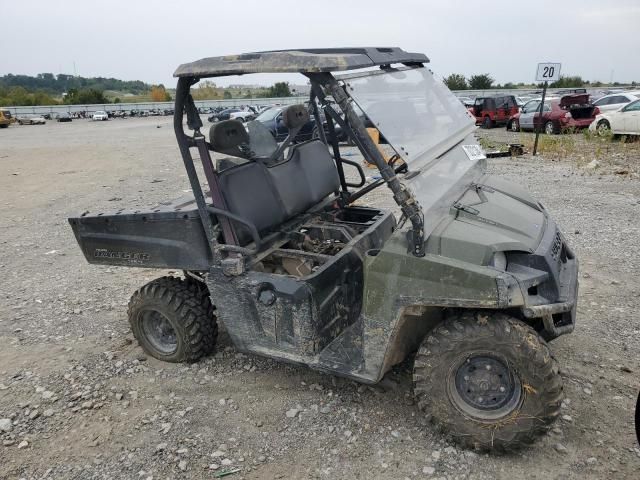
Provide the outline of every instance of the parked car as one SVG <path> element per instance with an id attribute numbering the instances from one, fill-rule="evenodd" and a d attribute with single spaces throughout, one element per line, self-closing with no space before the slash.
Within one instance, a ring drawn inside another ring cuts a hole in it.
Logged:
<path id="1" fill-rule="evenodd" d="M 507 129 L 512 131 L 529 130 L 535 130 L 538 126 L 543 127 L 546 134 L 553 134 L 576 129 L 587 128 L 599 112 L 598 108 L 589 102 L 589 94 L 574 94 L 556 98 L 545 99 L 541 118 L 539 112 L 541 99 L 535 99 L 528 102 L 522 107 L 522 111 L 510 117 L 507 123 Z"/>
<path id="2" fill-rule="evenodd" d="M 7 128 L 10 124 L 15 122 L 15 118 L 14 118 L 9 110 L 0 110 L 0 128 Z"/>
<path id="3" fill-rule="evenodd" d="M 220 111 L 211 115 L 212 116 L 208 117 L 208 121 L 212 123 L 215 122 L 225 120 L 229 120 L 230 118 L 231 113 L 236 113 L 242 111 L 240 109 L 236 107 L 231 107 L 233 108 L 228 108 Z"/>
<path id="4" fill-rule="evenodd" d="M 459 96 L 458 99 L 465 107 L 469 108 L 473 106 L 474 105 L 474 101 L 471 97 L 465 96 Z"/>
<path id="5" fill-rule="evenodd" d="M 589 130 L 595 132 L 603 132 L 609 130 L 614 134 L 633 135 L 640 135 L 640 99 L 632 102 L 622 107 L 615 111 L 606 111 L 595 116 L 594 120 L 589 126 Z"/>
<path id="6" fill-rule="evenodd" d="M 272 107 L 262 112 L 255 120 L 261 122 L 271 133 L 275 138 L 277 142 L 283 141 L 287 136 L 289 131 L 282 121 L 282 114 L 286 106 Z M 320 137 L 316 124 L 315 118 L 311 116 L 309 121 L 302 127 L 295 139 L 295 142 L 301 142 Z M 338 142 L 349 142 L 347 132 L 342 129 L 339 124 L 334 123 L 335 134 Z M 373 126 L 358 107 L 354 104 L 354 108 L 365 123 L 366 127 Z M 326 120 L 324 113 L 321 110 L 320 114 L 322 121 L 325 134 L 329 133 Z M 380 143 L 383 143 L 381 139 Z"/>
<path id="7" fill-rule="evenodd" d="M 255 114 L 259 114 L 268 109 L 272 107 L 269 105 L 253 105 L 255 106 L 250 106 L 251 109 L 257 113 Z"/>
<path id="8" fill-rule="evenodd" d="M 60 114 L 56 117 L 57 122 L 71 122 L 72 120 L 71 114 L 64 112 Z"/>
<path id="9" fill-rule="evenodd" d="M 103 111 L 96 111 L 92 116 L 92 120 L 95 121 L 107 121 L 109 118 L 107 112 Z"/>
<path id="10" fill-rule="evenodd" d="M 622 92 L 609 94 L 604 96 L 593 102 L 594 105 L 597 106 L 600 112 L 613 111 L 619 110 L 623 106 L 640 98 L 640 91 L 630 91 L 628 92 Z"/>
<path id="11" fill-rule="evenodd" d="M 287 137 L 289 130 L 284 124 L 282 119 L 284 107 L 273 107 L 259 114 L 255 120 L 263 124 L 268 129 L 278 142 L 282 141 Z M 314 136 L 315 120 L 312 116 L 311 118 L 300 130 L 296 137 L 296 141 L 303 141 L 311 139 Z"/>
<path id="12" fill-rule="evenodd" d="M 231 112 L 229 115 L 229 119 L 233 119 L 243 121 L 241 122 L 246 122 L 252 120 L 256 118 L 256 114 L 254 111 L 250 110 L 240 110 L 236 112 Z"/>
<path id="13" fill-rule="evenodd" d="M 519 108 L 520 107 L 521 108 L 522 107 L 528 102 L 533 99 L 531 96 L 516 96 L 516 102 Z"/>
<path id="14" fill-rule="evenodd" d="M 20 125 L 35 125 L 42 124 L 42 125 L 46 123 L 46 121 L 44 117 L 40 115 L 28 115 L 26 116 L 17 117 L 19 118 L 17 120 Z"/>
<path id="15" fill-rule="evenodd" d="M 518 105 L 513 95 L 503 95 L 505 96 L 481 97 L 476 98 L 473 105 L 468 111 L 476 118 L 476 125 L 480 125 L 484 128 L 492 128 L 496 126 L 504 125 L 508 122 L 509 118 L 518 113 Z"/>
<path id="16" fill-rule="evenodd" d="M 572 89 L 568 89 L 558 90 L 554 92 L 554 96 L 562 97 L 563 96 L 577 94 L 586 94 L 587 90 L 584 88 L 574 88 Z"/>

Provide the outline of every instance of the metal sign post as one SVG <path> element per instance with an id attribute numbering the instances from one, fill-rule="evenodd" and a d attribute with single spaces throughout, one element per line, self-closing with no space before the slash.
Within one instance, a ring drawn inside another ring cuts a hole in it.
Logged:
<path id="1" fill-rule="evenodd" d="M 533 120 L 536 134 L 535 138 L 533 151 L 532 155 L 535 156 L 537 153 L 537 149 L 541 126 L 545 100 L 547 88 L 549 82 L 557 81 L 560 77 L 561 63 L 540 63 L 537 68 L 536 77 L 536 81 L 543 81 L 544 83 L 541 101 L 538 114 L 538 122 L 536 126 L 536 122 L 535 113 Z"/>

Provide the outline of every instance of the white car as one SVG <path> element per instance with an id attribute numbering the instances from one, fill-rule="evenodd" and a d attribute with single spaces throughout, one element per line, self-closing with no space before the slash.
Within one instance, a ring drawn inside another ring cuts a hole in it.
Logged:
<path id="1" fill-rule="evenodd" d="M 36 125 L 40 124 L 45 125 L 46 121 L 44 117 L 39 115 L 29 115 L 27 116 L 23 116 L 17 117 L 17 122 L 21 125 Z"/>
<path id="2" fill-rule="evenodd" d="M 626 92 L 621 92 L 609 94 L 602 97 L 595 101 L 593 104 L 598 107 L 601 112 L 612 111 L 618 110 L 623 106 L 640 98 L 640 91 L 628 91 Z"/>
<path id="3" fill-rule="evenodd" d="M 92 120 L 95 121 L 107 121 L 109 117 L 108 116 L 107 112 L 103 111 L 96 111 L 92 116 Z"/>
<path id="4" fill-rule="evenodd" d="M 242 122 L 246 122 L 255 119 L 256 115 L 253 111 L 249 110 L 243 111 L 245 110 L 231 113 L 229 119 L 232 119 L 239 120 Z"/>
<path id="5" fill-rule="evenodd" d="M 640 135 L 640 98 L 630 103 L 615 111 L 609 111 L 597 115 L 589 127 L 589 131 L 600 133 L 609 130 L 614 134 L 618 135 Z"/>

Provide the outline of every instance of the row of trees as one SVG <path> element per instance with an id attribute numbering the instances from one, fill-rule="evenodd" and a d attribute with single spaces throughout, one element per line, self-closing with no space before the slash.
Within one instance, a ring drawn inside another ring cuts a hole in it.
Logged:
<path id="1" fill-rule="evenodd" d="M 8 74 L 0 77 L 0 88 L 23 87 L 30 91 L 42 91 L 52 95 L 60 95 L 73 89 L 77 90 L 92 89 L 100 91 L 111 90 L 128 92 L 136 95 L 143 94 L 149 91 L 151 86 L 141 81 L 125 81 L 113 78 L 95 77 L 90 78 L 63 74 L 41 73 L 34 76 Z"/>
<path id="2" fill-rule="evenodd" d="M 0 106 L 28 106 L 66 104 L 102 104 L 111 103 L 109 98 L 105 95 L 104 91 L 96 88 L 72 88 L 68 90 L 60 97 L 55 97 L 43 90 L 30 91 L 22 86 L 4 87 L 0 85 Z M 289 82 L 279 82 L 267 88 L 256 90 L 247 89 L 243 95 L 242 89 L 236 92 L 235 98 L 254 98 L 267 97 L 272 98 L 293 96 Z M 195 100 L 234 99 L 233 90 L 219 87 L 211 81 L 202 81 L 198 87 L 192 90 L 192 95 Z M 163 84 L 150 86 L 144 93 L 149 95 L 151 101 L 158 102 L 172 101 L 172 97 Z M 121 103 L 121 98 L 115 98 L 112 103 Z M 137 98 L 138 102 L 145 98 Z"/>
<path id="3" fill-rule="evenodd" d="M 471 76 L 468 80 L 464 75 L 454 73 L 444 78 L 444 82 L 450 90 L 464 90 L 468 89 L 477 90 L 491 89 L 494 82 L 494 79 L 488 74 L 480 74 Z"/>
<path id="4" fill-rule="evenodd" d="M 513 89 L 525 87 L 531 87 L 542 88 L 543 84 L 534 84 L 516 83 L 508 82 L 502 85 L 494 83 L 494 79 L 488 73 L 473 75 L 468 78 L 461 74 L 454 73 L 444 78 L 444 82 L 450 90 L 485 90 L 493 88 L 498 88 Z M 555 88 L 597 87 L 609 86 L 599 81 L 591 82 L 583 79 L 579 76 L 561 76 L 558 81 L 550 83 L 548 87 Z M 615 82 L 610 86 L 620 86 L 620 82 Z M 635 86 L 637 82 L 632 82 L 631 85 Z"/>
<path id="5" fill-rule="evenodd" d="M 230 99 L 234 98 L 232 91 L 235 91 L 235 97 L 247 99 L 269 97 L 267 98 L 288 97 L 293 95 L 290 86 L 288 82 L 278 82 L 268 88 L 260 89 L 251 89 L 247 88 L 244 92 L 240 89 L 226 89 L 218 86 L 212 81 L 205 80 L 199 83 L 198 87 L 192 90 L 192 95 L 195 100 L 203 100 Z"/>
<path id="6" fill-rule="evenodd" d="M 72 105 L 77 104 L 102 104 L 111 103 L 111 100 L 105 96 L 104 91 L 93 88 L 76 89 L 74 88 L 70 89 L 60 98 L 55 98 L 47 92 L 40 90 L 32 92 L 21 86 L 6 88 L 0 86 L 0 106 L 26 106 L 49 105 L 68 104 Z M 151 86 L 150 96 L 152 101 L 159 102 L 171 101 L 172 97 L 162 84 Z M 121 99 L 117 97 L 113 100 L 113 103 L 120 103 Z"/>

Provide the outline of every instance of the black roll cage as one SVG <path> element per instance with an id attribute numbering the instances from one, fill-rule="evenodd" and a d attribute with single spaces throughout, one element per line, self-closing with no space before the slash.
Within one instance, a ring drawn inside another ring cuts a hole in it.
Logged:
<path id="1" fill-rule="evenodd" d="M 412 228 L 408 233 L 411 254 L 424 257 L 424 238 L 423 215 L 420 207 L 410 192 L 400 182 L 396 174 L 407 166 L 394 167 L 393 162 L 387 162 L 367 132 L 364 124 L 352 106 L 352 101 L 339 81 L 330 72 L 300 72 L 312 82 L 309 103 L 315 119 L 321 141 L 331 147 L 339 176 L 341 189 L 339 203 L 345 206 L 385 182 L 391 191 L 404 216 L 411 221 Z M 213 263 L 218 266 L 225 259 L 220 253 L 226 251 L 237 259 L 239 255 L 252 256 L 260 249 L 261 240 L 256 228 L 252 223 L 228 211 L 218 186 L 217 177 L 210 154 L 211 147 L 200 131 L 203 125 L 189 89 L 199 81 L 198 77 L 180 76 L 177 83 L 173 124 L 178 145 L 189 180 L 206 237 L 211 250 Z M 341 157 L 335 129 L 337 123 L 354 143 L 367 161 L 378 168 L 383 179 L 365 187 L 365 175 L 359 163 Z M 213 205 L 208 206 L 190 149 L 197 147 L 209 188 Z M 253 239 L 253 248 L 239 247 L 231 220 L 246 225 Z M 357 183 L 347 182 L 344 173 L 344 164 L 356 167 L 361 180 Z M 210 215 L 215 213 L 226 243 L 218 243 L 217 232 Z M 340 115 L 327 99 L 327 95 L 331 96 L 345 116 Z M 192 136 L 185 134 L 183 122 L 185 112 L 187 116 L 187 127 L 194 132 Z M 324 131 L 320 108 L 325 114 L 328 136 Z M 409 69 L 424 66 L 413 62 L 405 64 Z M 349 188 L 359 188 L 364 186 L 361 190 L 350 194 Z M 381 70 L 388 70 L 390 65 L 380 65 Z"/>

